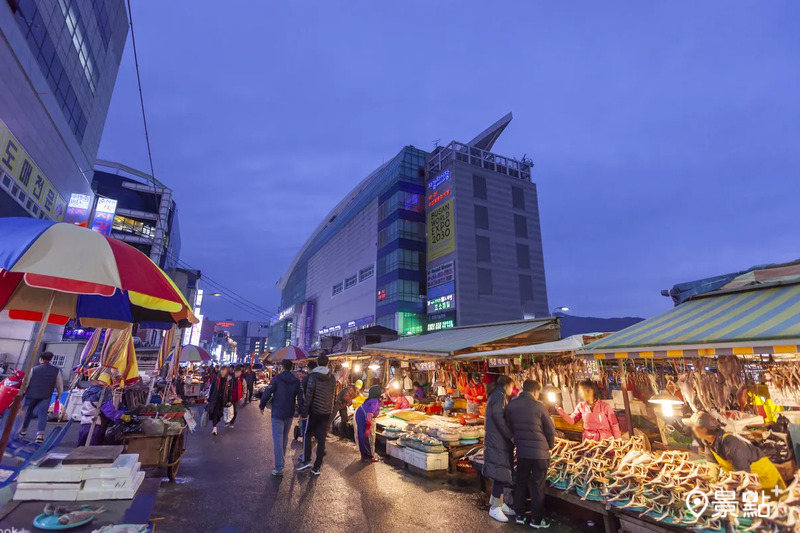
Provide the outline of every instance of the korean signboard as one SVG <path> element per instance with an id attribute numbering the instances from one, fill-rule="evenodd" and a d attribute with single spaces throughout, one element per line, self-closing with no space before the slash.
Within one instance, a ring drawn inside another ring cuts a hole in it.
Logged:
<path id="1" fill-rule="evenodd" d="M 455 251 L 454 226 L 453 201 L 452 199 L 428 211 L 427 216 L 427 227 L 428 231 L 427 252 L 428 261 L 432 261 Z"/>
<path id="2" fill-rule="evenodd" d="M 97 201 L 92 227 L 92 229 L 104 235 L 109 236 L 112 228 L 117 204 L 117 200 L 100 197 Z"/>
<path id="3" fill-rule="evenodd" d="M 429 314 L 452 310 L 455 308 L 455 295 L 451 293 L 437 298 L 428 299 L 427 304 L 427 313 Z"/>
<path id="4" fill-rule="evenodd" d="M 30 209 L 33 202 L 53 220 L 59 222 L 63 220 L 67 209 L 67 203 L 41 171 L 4 122 L 0 119 L 0 180 L 5 174 L 17 185 L 26 192 L 31 201 L 27 207 Z"/>
<path id="5" fill-rule="evenodd" d="M 73 193 L 68 204 L 64 222 L 77 225 L 84 227 L 88 227 L 88 221 L 90 214 L 92 202 L 92 197 L 89 195 L 79 194 Z"/>
<path id="6" fill-rule="evenodd" d="M 454 280 L 454 262 L 450 260 L 450 262 L 443 264 L 428 270 L 427 277 L 427 284 L 428 288 L 437 286 Z"/>

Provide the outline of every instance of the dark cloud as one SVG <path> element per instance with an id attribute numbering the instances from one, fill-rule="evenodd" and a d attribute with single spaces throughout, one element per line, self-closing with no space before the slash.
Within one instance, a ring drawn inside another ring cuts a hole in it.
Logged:
<path id="1" fill-rule="evenodd" d="M 650 316 L 670 304 L 658 291 L 679 282 L 763 263 L 797 258 L 800 224 L 794 208 L 798 195 L 800 130 L 799 5 L 790 1 L 736 3 L 662 4 L 623 2 L 566 6 L 531 2 L 347 2 L 235 2 L 185 1 L 134 4 L 134 17 L 157 177 L 176 189 L 183 233 L 182 259 L 270 310 L 279 307 L 274 285 L 310 232 L 347 191 L 407 143 L 429 150 L 435 140 L 468 139 L 511 109 L 516 118 L 496 147 L 502 154 L 533 157 L 541 210 L 549 293 L 552 305 L 569 305 L 577 314 Z M 120 72 L 100 156 L 145 169 L 147 165 L 130 45 Z M 216 299 L 206 307 L 214 316 L 247 317 L 247 313 Z"/>

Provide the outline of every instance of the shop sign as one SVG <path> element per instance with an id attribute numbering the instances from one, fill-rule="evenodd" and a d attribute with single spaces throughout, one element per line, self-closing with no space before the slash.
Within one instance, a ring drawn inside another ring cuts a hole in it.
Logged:
<path id="1" fill-rule="evenodd" d="M 429 314 L 451 310 L 455 308 L 455 296 L 453 293 L 436 298 L 427 300 L 427 313 Z"/>
<path id="2" fill-rule="evenodd" d="M 221 328 L 233 327 L 236 324 L 233 322 L 217 322 L 215 325 Z"/>
<path id="3" fill-rule="evenodd" d="M 99 197 L 96 204 L 95 213 L 92 225 L 92 230 L 96 231 L 106 236 L 110 235 L 117 205 L 117 200 L 101 197 Z"/>
<path id="4" fill-rule="evenodd" d="M 418 371 L 432 371 L 436 370 L 436 363 L 434 362 L 420 362 L 415 364 Z"/>
<path id="5" fill-rule="evenodd" d="M 507 359 L 490 358 L 487 360 L 489 368 L 490 367 L 494 367 L 492 368 L 500 367 L 504 367 L 509 365 L 509 360 Z"/>
<path id="6" fill-rule="evenodd" d="M 428 183 L 427 187 L 432 190 L 436 189 L 438 186 L 450 179 L 450 170 L 448 169 L 443 172 L 435 177 Z"/>
<path id="7" fill-rule="evenodd" d="M 431 288 L 431 287 L 428 288 L 427 295 L 429 299 L 434 299 L 443 296 L 447 294 L 451 294 L 455 292 L 455 285 L 453 281 L 452 281 L 436 286 Z"/>
<path id="8" fill-rule="evenodd" d="M 428 261 L 432 261 L 455 251 L 453 204 L 453 200 L 449 200 L 442 205 L 427 212 L 427 257 Z"/>
<path id="9" fill-rule="evenodd" d="M 427 198 L 427 205 L 429 208 L 434 206 L 444 200 L 450 196 L 450 189 L 440 192 L 436 191 L 431 194 Z"/>
<path id="10" fill-rule="evenodd" d="M 366 317 L 342 323 L 334 326 L 326 327 L 319 329 L 318 332 L 320 335 L 324 335 L 345 329 L 357 327 L 374 323 L 374 314 Z"/>
<path id="11" fill-rule="evenodd" d="M 315 301 L 309 301 L 305 303 L 304 317 L 305 315 L 304 331 L 305 333 L 303 347 L 307 350 L 311 348 L 313 337 L 315 314 Z"/>
<path id="12" fill-rule="evenodd" d="M 4 173 L 27 193 L 28 198 L 37 204 L 52 220 L 59 222 L 63 221 L 67 207 L 67 203 L 22 146 L 4 122 L 0 119 L 0 179 Z"/>
<path id="13" fill-rule="evenodd" d="M 427 284 L 428 288 L 434 287 L 454 280 L 454 261 L 449 262 L 438 266 L 428 270 L 427 277 Z"/>
<path id="14" fill-rule="evenodd" d="M 73 193 L 68 204 L 65 217 L 64 222 L 81 226 L 82 227 L 87 227 L 90 214 L 92 199 L 90 195 L 79 194 Z"/>
<path id="15" fill-rule="evenodd" d="M 278 321 L 284 320 L 286 318 L 294 314 L 294 306 L 291 306 L 279 312 L 278 317 Z"/>
<path id="16" fill-rule="evenodd" d="M 429 322 L 427 326 L 427 331 L 430 332 L 440 331 L 444 329 L 449 329 L 454 327 L 454 319 L 448 319 L 443 321 L 433 322 Z"/>

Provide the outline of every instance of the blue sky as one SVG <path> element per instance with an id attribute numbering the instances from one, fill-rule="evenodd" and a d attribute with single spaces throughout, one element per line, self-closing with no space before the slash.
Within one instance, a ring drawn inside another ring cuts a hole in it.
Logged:
<path id="1" fill-rule="evenodd" d="M 532 157 L 539 195 L 550 305 L 568 305 L 576 315 L 650 316 L 671 305 L 658 291 L 677 283 L 766 263 L 800 259 L 800 220 L 796 208 L 800 185 L 800 5 L 792 1 L 750 2 L 480 2 L 476 1 L 286 2 L 175 0 L 168 2 L 133 2 L 133 13 L 156 177 L 176 190 L 183 240 L 182 260 L 267 309 L 277 311 L 279 296 L 273 285 L 317 223 L 353 185 L 408 143 L 430 151 L 434 141 L 467 140 L 510 110 L 516 117 L 494 148 L 501 154 Z M 98 156 L 146 170 L 148 165 L 129 38 Z M 203 311 L 215 318 L 258 318 L 217 297 Z"/>

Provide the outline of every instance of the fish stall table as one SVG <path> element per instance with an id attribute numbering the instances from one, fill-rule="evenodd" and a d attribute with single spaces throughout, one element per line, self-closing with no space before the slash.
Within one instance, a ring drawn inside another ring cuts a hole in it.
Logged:
<path id="1" fill-rule="evenodd" d="M 91 532 L 105 525 L 114 524 L 148 524 L 156 500 L 156 496 L 161 482 L 160 478 L 150 478 L 143 481 L 133 500 L 107 500 L 82 502 L 93 508 L 103 507 L 107 510 L 88 524 L 68 530 L 76 533 Z M 41 501 L 12 501 L 0 508 L 0 531 L 7 530 L 30 530 L 34 529 L 33 522 L 34 518 L 42 513 L 45 503 Z M 62 502 L 66 506 L 78 505 L 74 502 Z"/>
<path id="2" fill-rule="evenodd" d="M 590 511 L 599 514 L 603 517 L 604 529 L 606 533 L 617 533 L 618 530 L 615 523 L 615 518 L 614 514 L 607 504 L 599 502 L 586 500 L 582 500 L 577 495 L 548 486 L 545 492 L 548 497 L 557 499 L 564 502 Z"/>

